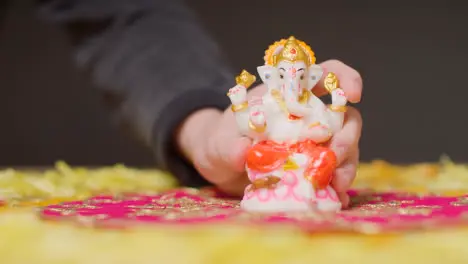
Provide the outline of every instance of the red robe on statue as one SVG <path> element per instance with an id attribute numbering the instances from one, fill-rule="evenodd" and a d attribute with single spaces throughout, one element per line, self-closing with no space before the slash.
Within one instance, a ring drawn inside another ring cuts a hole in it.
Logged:
<path id="1" fill-rule="evenodd" d="M 273 172 L 283 166 L 291 155 L 295 153 L 304 154 L 308 156 L 308 159 L 304 173 L 304 177 L 310 181 L 316 189 L 323 189 L 329 185 L 337 165 L 337 159 L 335 153 L 329 148 L 321 146 L 310 140 L 303 141 L 293 144 L 280 144 L 270 140 L 266 140 L 256 144 L 248 151 L 246 160 L 247 166 L 249 169 L 263 173 Z"/>

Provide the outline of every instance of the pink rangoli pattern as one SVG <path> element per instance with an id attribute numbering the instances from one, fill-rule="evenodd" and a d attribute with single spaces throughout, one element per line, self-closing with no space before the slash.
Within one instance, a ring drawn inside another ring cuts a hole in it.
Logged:
<path id="1" fill-rule="evenodd" d="M 366 191 L 349 191 L 352 202 L 351 208 L 336 214 L 325 214 L 317 212 L 280 214 L 261 214 L 242 211 L 239 206 L 239 200 L 224 197 L 212 189 L 205 189 L 199 190 L 183 188 L 169 191 L 156 195 L 149 195 L 127 194 L 120 196 L 97 196 L 81 201 L 64 202 L 59 204 L 47 206 L 40 210 L 40 214 L 43 219 L 56 221 L 69 220 L 79 224 L 90 225 L 94 227 L 115 228 L 122 228 L 131 227 L 137 224 L 185 224 L 222 223 L 251 225 L 280 224 L 294 225 L 308 232 L 329 232 L 334 231 L 357 232 L 382 232 L 446 227 L 456 225 L 468 224 L 468 196 L 453 197 L 439 196 L 419 196 L 414 194 L 398 193 L 377 193 Z"/>

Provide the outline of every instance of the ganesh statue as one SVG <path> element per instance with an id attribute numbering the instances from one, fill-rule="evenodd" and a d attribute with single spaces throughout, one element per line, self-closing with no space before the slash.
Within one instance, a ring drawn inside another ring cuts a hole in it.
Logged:
<path id="1" fill-rule="evenodd" d="M 231 108 L 234 114 L 240 132 L 253 140 L 253 144 L 246 154 L 246 171 L 251 184 L 246 187 L 240 208 L 248 211 L 269 212 L 337 211 L 341 210 L 341 204 L 335 191 L 330 184 L 337 165 L 337 159 L 334 152 L 328 147 L 328 143 L 335 133 L 342 128 L 346 109 L 347 100 L 335 74 L 330 72 L 323 76 L 324 70 L 316 63 L 315 54 L 307 44 L 293 37 L 274 42 L 265 52 L 265 65 L 257 68 L 260 78 L 267 87 L 267 92 L 260 98 L 247 100 L 247 90 L 257 78 L 244 70 L 236 79 L 237 85 L 229 90 L 228 95 L 232 104 Z M 311 92 L 322 79 L 323 86 L 331 96 L 332 103 L 327 105 Z"/>

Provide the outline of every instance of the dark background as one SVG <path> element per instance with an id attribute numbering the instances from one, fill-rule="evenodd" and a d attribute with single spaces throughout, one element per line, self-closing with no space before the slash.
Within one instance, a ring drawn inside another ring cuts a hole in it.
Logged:
<path id="1" fill-rule="evenodd" d="M 332 58 L 341 60 L 360 71 L 364 80 L 364 97 L 358 108 L 362 111 L 364 126 L 361 147 L 362 160 L 382 159 L 399 163 L 435 161 L 444 153 L 448 154 L 456 161 L 468 161 L 467 87 L 468 35 L 468 8 L 459 2 L 423 1 L 414 4 L 410 1 L 386 1 L 386 5 L 381 1 L 244 1 L 199 0 L 190 2 L 205 24 L 222 46 L 235 69 L 247 68 L 254 73 L 256 65 L 261 65 L 264 50 L 276 40 L 293 35 L 307 42 L 315 52 L 319 62 Z M 0 32 L 0 165 L 50 165 L 60 158 L 74 165 L 92 165 L 120 163 L 136 166 L 148 166 L 152 164 L 152 154 L 113 126 L 90 81 L 74 68 L 71 58 L 71 50 L 64 35 L 56 28 L 40 23 L 34 16 L 32 6 L 26 0 L 14 2 L 9 8 Z"/>

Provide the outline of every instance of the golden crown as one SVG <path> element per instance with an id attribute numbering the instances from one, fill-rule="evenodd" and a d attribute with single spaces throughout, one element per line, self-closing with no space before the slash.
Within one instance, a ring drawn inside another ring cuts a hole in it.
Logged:
<path id="1" fill-rule="evenodd" d="M 293 63 L 298 61 L 302 61 L 308 66 L 315 64 L 316 59 L 314 53 L 310 47 L 304 42 L 296 39 L 296 38 L 292 36 L 287 39 L 283 39 L 274 43 L 265 51 L 265 55 L 264 60 L 265 60 L 265 64 L 275 66 L 282 61 L 287 61 Z"/>

